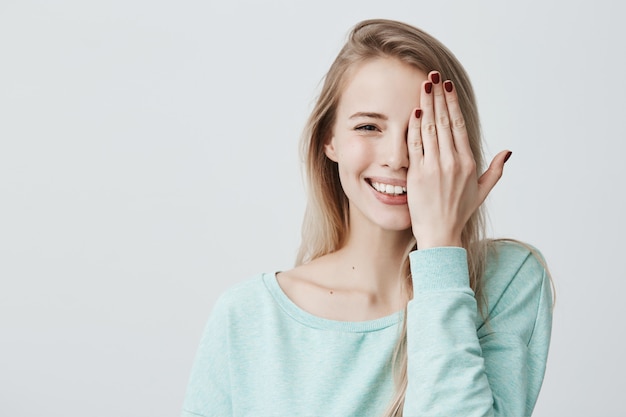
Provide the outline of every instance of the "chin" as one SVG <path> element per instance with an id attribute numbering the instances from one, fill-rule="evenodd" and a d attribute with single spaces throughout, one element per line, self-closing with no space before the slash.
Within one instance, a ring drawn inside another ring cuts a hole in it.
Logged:
<path id="1" fill-rule="evenodd" d="M 386 230 L 397 232 L 407 231 L 411 229 L 411 225 L 410 218 L 403 219 L 396 215 L 391 218 L 383 219 L 385 218 L 379 218 L 377 222 L 380 227 Z"/>
<path id="2" fill-rule="evenodd" d="M 407 227 L 407 225 L 397 225 L 399 226 L 393 225 L 389 227 L 385 227 L 386 230 L 397 232 L 406 232 L 411 230 L 411 226 L 410 223 Z"/>

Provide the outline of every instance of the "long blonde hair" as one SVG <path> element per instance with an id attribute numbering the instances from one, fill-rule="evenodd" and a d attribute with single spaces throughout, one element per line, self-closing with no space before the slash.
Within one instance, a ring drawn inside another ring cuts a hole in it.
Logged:
<path id="1" fill-rule="evenodd" d="M 457 91 L 478 173 L 483 173 L 484 166 L 479 119 L 473 90 L 465 70 L 452 53 L 440 42 L 425 32 L 410 25 L 395 21 L 378 19 L 362 21 L 356 25 L 326 75 L 322 89 L 306 125 L 301 144 L 301 150 L 304 160 L 308 191 L 308 202 L 303 223 L 301 246 L 295 263 L 299 265 L 340 249 L 348 231 L 348 202 L 340 183 L 337 164 L 325 156 L 324 147 L 332 133 L 337 107 L 346 82 L 356 65 L 375 58 L 394 58 L 426 73 L 435 70 L 440 71 L 443 80 L 452 79 Z M 484 239 L 485 219 L 482 206 L 471 216 L 462 233 L 462 245 L 468 252 L 468 263 L 471 286 L 475 293 L 480 309 L 483 304 L 483 288 L 482 277 L 484 269 L 487 243 Z M 406 319 L 403 325 L 392 360 L 396 393 L 386 413 L 385 417 L 401 417 L 407 383 Z M 406 250 L 402 272 L 406 289 L 411 299 L 412 293 L 408 255 L 416 246 L 414 239 Z"/>

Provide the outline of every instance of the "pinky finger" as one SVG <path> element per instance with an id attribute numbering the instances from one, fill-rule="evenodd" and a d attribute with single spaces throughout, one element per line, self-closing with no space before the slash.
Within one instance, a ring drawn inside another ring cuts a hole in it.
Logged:
<path id="1" fill-rule="evenodd" d="M 424 156 L 424 151 L 421 133 L 421 118 L 422 110 L 418 108 L 414 110 L 409 122 L 409 126 L 407 138 L 407 145 L 410 164 L 422 164 Z"/>

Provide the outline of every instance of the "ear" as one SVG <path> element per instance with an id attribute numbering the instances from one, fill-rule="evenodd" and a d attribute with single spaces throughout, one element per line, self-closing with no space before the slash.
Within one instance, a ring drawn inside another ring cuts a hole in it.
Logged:
<path id="1" fill-rule="evenodd" d="M 331 160 L 335 162 L 337 162 L 337 157 L 334 140 L 335 142 L 335 137 L 333 136 L 325 143 L 324 147 L 324 151 L 327 157 Z"/>

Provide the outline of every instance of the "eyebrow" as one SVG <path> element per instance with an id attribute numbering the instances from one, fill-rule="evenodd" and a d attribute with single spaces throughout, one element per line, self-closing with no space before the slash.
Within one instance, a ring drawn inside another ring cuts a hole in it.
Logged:
<path id="1" fill-rule="evenodd" d="M 357 112 L 350 116 L 349 119 L 362 118 L 360 117 L 367 118 L 371 118 L 384 120 L 388 120 L 387 116 L 383 114 L 374 112 Z"/>

